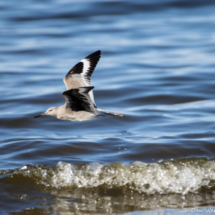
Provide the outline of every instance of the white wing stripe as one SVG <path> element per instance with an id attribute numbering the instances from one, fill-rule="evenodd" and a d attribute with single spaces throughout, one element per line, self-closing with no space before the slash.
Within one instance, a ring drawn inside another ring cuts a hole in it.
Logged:
<path id="1" fill-rule="evenodd" d="M 83 69 L 82 73 L 83 75 L 87 75 L 87 73 L 90 67 L 90 61 L 86 59 L 81 59 L 83 60 L 79 61 L 83 63 Z"/>

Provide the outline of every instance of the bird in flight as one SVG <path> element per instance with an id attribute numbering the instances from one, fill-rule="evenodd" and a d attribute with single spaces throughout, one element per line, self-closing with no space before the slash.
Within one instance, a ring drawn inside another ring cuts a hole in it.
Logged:
<path id="1" fill-rule="evenodd" d="M 62 93 L 62 95 L 66 101 L 64 105 L 57 107 L 51 107 L 47 109 L 47 111 L 41 114 L 34 117 L 35 118 L 45 115 L 49 115 L 54 116 L 61 120 L 78 121 L 84 121 L 94 119 L 94 118 L 107 115 L 118 116 L 122 117 L 124 115 L 119 113 L 115 113 L 103 110 L 97 107 L 95 103 L 92 89 L 95 88 L 91 84 L 91 76 L 99 60 L 101 55 L 101 51 L 99 50 L 82 59 L 79 63 L 78 63 L 68 72 L 63 80 L 66 86 L 67 90 Z"/>

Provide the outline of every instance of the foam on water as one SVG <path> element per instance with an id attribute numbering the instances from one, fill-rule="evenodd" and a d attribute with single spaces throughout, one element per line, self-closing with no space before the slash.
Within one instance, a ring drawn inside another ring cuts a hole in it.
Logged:
<path id="1" fill-rule="evenodd" d="M 199 191 L 203 188 L 210 189 L 214 188 L 213 181 L 215 178 L 215 160 L 199 159 L 186 159 L 163 161 L 148 164 L 146 163 L 137 161 L 132 164 L 128 165 L 120 163 L 113 163 L 109 165 L 96 163 L 84 164 L 71 164 L 60 161 L 56 167 L 51 167 L 35 165 L 36 166 L 26 165 L 13 171 L 7 172 L 9 177 L 15 177 L 20 174 L 25 177 L 30 177 L 38 184 L 46 187 L 57 188 L 69 187 L 80 188 L 93 188 L 104 187 L 107 189 L 117 188 L 118 189 L 124 188 L 146 194 L 171 194 L 169 193 L 186 194 L 189 192 L 194 193 Z M 3 170 L 2 173 L 7 174 Z"/>

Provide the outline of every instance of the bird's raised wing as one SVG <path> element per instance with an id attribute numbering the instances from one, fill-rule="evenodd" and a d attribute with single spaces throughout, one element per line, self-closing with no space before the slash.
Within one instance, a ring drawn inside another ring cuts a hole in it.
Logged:
<path id="1" fill-rule="evenodd" d="M 101 55 L 101 51 L 99 50 L 95 52 L 83 59 L 72 68 L 67 74 L 64 79 L 64 82 L 66 86 L 67 90 L 75 88 L 83 87 L 87 86 L 91 86 L 91 76 L 99 60 Z M 91 91 L 90 90 L 89 95 L 93 103 L 95 104 L 94 99 L 93 92 Z"/>

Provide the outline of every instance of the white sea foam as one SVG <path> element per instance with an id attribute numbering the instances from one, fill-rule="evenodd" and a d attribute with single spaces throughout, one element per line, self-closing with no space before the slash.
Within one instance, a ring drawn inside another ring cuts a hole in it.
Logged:
<path id="1" fill-rule="evenodd" d="M 71 164 L 63 162 L 59 162 L 56 167 L 30 166 L 24 168 L 20 168 L 13 172 L 13 175 L 18 174 L 22 174 L 26 176 L 32 177 L 36 175 L 38 179 L 36 183 L 55 188 L 71 187 L 82 188 L 94 188 L 104 186 L 109 189 L 114 188 L 120 188 L 125 187 L 132 190 L 137 191 L 140 193 L 152 194 L 156 193 L 163 194 L 175 193 L 182 194 L 186 194 L 189 192 L 196 192 L 201 188 L 205 188 L 210 189 L 215 178 L 215 160 L 197 159 L 184 159 L 176 161 L 172 160 L 168 161 L 163 161 L 149 164 L 137 161 L 129 165 L 118 163 L 107 165 L 96 163 L 85 164 L 81 165 Z"/>

